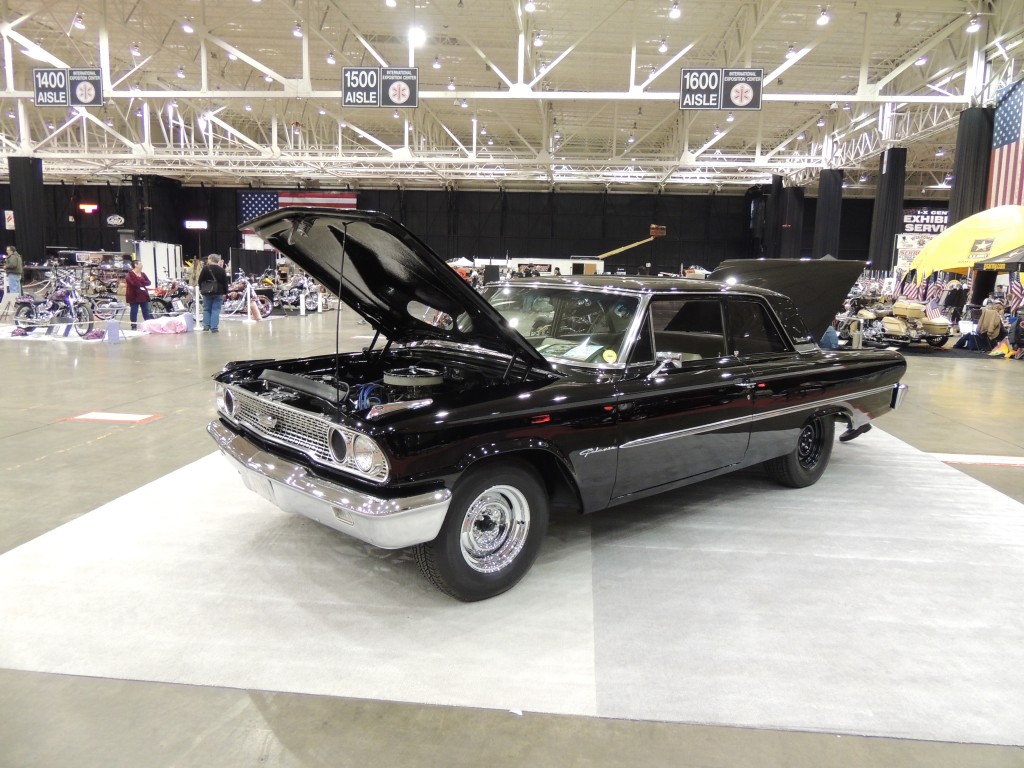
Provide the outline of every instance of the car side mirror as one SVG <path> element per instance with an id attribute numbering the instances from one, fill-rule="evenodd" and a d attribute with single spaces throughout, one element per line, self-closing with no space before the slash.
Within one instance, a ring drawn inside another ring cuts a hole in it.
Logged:
<path id="1" fill-rule="evenodd" d="M 648 376 L 648 378 L 654 378 L 662 375 L 672 370 L 677 370 L 680 366 L 680 361 L 681 357 L 678 353 L 664 352 L 658 352 L 657 357 L 658 363 Z"/>

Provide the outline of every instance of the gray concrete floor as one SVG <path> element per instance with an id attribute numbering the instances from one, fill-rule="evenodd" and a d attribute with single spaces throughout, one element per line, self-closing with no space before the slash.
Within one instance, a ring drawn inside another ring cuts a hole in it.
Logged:
<path id="1" fill-rule="evenodd" d="M 639 764 L 685 766 L 1024 766 L 1021 748 L 546 715 L 226 689 L 0 670 L 0 768 L 38 766 L 322 766 L 610 766 Z M 253 324 L 227 320 L 218 335 L 153 336 L 118 344 L 0 339 L 4 407 L 0 434 L 0 553 L 15 547 L 212 451 L 204 426 L 213 417 L 211 376 L 226 360 L 325 352 L 333 348 L 336 313 Z M 906 381 L 913 387 L 903 409 L 878 422 L 879 427 L 926 452 L 1024 456 L 1024 363 L 1013 361 L 911 354 Z M 1024 501 L 1024 468 L 957 464 L 957 468 L 1020 501 Z M 66 419 L 89 411 L 158 414 L 160 418 L 138 425 L 70 422 Z M 342 312 L 343 349 L 368 343 L 368 329 Z M 870 503 L 870 478 L 866 478 L 865 498 L 850 503 Z M 173 510 L 174 499 L 151 500 Z"/>

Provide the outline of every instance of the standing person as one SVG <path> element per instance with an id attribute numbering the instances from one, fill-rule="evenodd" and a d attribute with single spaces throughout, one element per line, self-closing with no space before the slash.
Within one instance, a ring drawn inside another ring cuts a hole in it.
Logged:
<path id="1" fill-rule="evenodd" d="M 147 286 L 151 285 L 151 281 L 143 271 L 141 261 L 135 261 L 131 269 L 126 275 L 126 290 L 125 294 L 126 300 L 130 307 L 130 319 L 132 331 L 137 328 L 138 313 L 141 306 L 144 321 L 152 319 L 152 314 L 150 308 L 150 297 Z"/>
<path id="2" fill-rule="evenodd" d="M 219 322 L 220 312 L 225 296 L 228 291 L 228 278 L 224 269 L 221 265 L 221 257 L 217 254 L 210 254 L 207 259 L 207 263 L 199 273 L 198 282 L 199 288 L 203 298 L 203 330 L 215 333 L 219 332 Z"/>
<path id="3" fill-rule="evenodd" d="M 6 257 L 4 267 L 7 277 L 7 289 L 13 295 L 18 295 L 22 294 L 23 261 L 21 256 L 13 245 L 9 245 L 6 250 Z"/>

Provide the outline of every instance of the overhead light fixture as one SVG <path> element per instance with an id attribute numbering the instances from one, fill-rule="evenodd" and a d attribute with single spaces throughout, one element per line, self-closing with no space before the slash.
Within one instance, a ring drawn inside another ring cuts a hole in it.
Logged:
<path id="1" fill-rule="evenodd" d="M 448 91 L 454 91 L 456 88 L 454 77 L 450 77 L 449 80 L 447 87 Z"/>
<path id="2" fill-rule="evenodd" d="M 13 110 L 9 110 L 7 113 L 7 117 L 10 119 L 15 119 L 16 115 Z"/>
<path id="3" fill-rule="evenodd" d="M 303 35 L 301 24 L 299 21 L 296 21 L 292 31 L 293 36 L 300 39 Z"/>
<path id="4" fill-rule="evenodd" d="M 347 127 L 348 125 L 346 120 L 342 119 L 339 122 L 339 128 L 343 129 Z"/>
<path id="5" fill-rule="evenodd" d="M 532 13 L 536 11 L 536 6 L 533 0 L 528 0 L 524 3 L 523 10 L 527 13 Z"/>
<path id="6" fill-rule="evenodd" d="M 669 18 L 673 20 L 679 19 L 681 15 L 681 11 L 679 2 L 674 2 L 671 7 L 669 13 Z"/>
<path id="7" fill-rule="evenodd" d="M 630 133 L 627 140 L 628 143 L 631 144 L 635 142 L 635 137 L 634 133 Z"/>
<path id="8" fill-rule="evenodd" d="M 480 130 L 480 135 L 484 136 L 487 135 L 487 130 L 486 125 L 483 125 Z"/>
<path id="9" fill-rule="evenodd" d="M 113 121 L 110 117 L 105 120 L 105 124 L 109 127 L 113 127 Z"/>
<path id="10" fill-rule="evenodd" d="M 795 45 L 790 43 L 788 49 L 786 53 L 786 58 L 792 58 L 796 56 L 796 52 Z"/>
<path id="11" fill-rule="evenodd" d="M 539 48 L 543 46 L 544 42 L 540 32 L 536 32 L 533 38 L 533 47 Z"/>
<path id="12" fill-rule="evenodd" d="M 293 126 L 293 134 L 298 135 L 301 133 L 301 126 L 300 124 L 296 122 Z"/>
<path id="13" fill-rule="evenodd" d="M 237 61 L 238 59 L 238 55 L 232 52 L 228 52 L 228 59 L 231 61 Z"/>
<path id="14" fill-rule="evenodd" d="M 915 61 L 915 65 L 920 67 L 925 65 L 928 61 L 928 56 L 922 55 Z"/>
<path id="15" fill-rule="evenodd" d="M 491 146 L 494 142 L 493 143 L 493 138 L 489 136 L 487 139 L 487 145 Z"/>
<path id="16" fill-rule="evenodd" d="M 141 57 L 141 51 L 138 43 L 133 43 L 130 48 L 130 52 L 133 57 Z"/>
<path id="17" fill-rule="evenodd" d="M 433 61 L 432 67 L 435 69 L 441 69 L 441 62 L 439 58 L 439 56 L 435 56 L 435 58 Z"/>
<path id="18" fill-rule="evenodd" d="M 320 109 L 319 107 L 318 113 L 321 115 L 325 115 L 326 113 L 326 109 L 322 107 Z"/>
<path id="19" fill-rule="evenodd" d="M 332 66 L 336 64 L 336 59 L 334 50 L 330 50 L 327 54 L 325 59 L 327 64 Z"/>
<path id="20" fill-rule="evenodd" d="M 843 104 L 843 110 L 845 111 L 849 111 L 853 108 L 852 107 L 851 103 L 847 102 Z"/>
<path id="21" fill-rule="evenodd" d="M 859 177 L 859 183 L 863 184 L 867 182 L 869 180 L 868 179 L 867 175 L 863 174 Z"/>
<path id="22" fill-rule="evenodd" d="M 721 134 L 722 132 L 719 125 L 716 124 L 716 125 L 713 132 L 716 136 Z"/>
<path id="23" fill-rule="evenodd" d="M 818 18 L 816 22 L 818 26 L 823 26 L 827 25 L 830 21 L 830 16 L 827 9 L 827 6 L 820 6 L 820 13 Z"/>
<path id="24" fill-rule="evenodd" d="M 944 157 L 946 153 L 943 147 L 938 147 L 935 153 L 936 158 L 937 157 Z"/>
<path id="25" fill-rule="evenodd" d="M 191 34 L 194 32 L 194 28 L 188 19 L 181 24 L 181 30 L 187 34 Z"/>
<path id="26" fill-rule="evenodd" d="M 72 22 L 72 27 L 79 30 L 85 30 L 85 24 L 83 14 L 80 12 L 76 12 Z"/>
<path id="27" fill-rule="evenodd" d="M 387 7 L 391 8 L 395 8 L 397 5 L 397 0 L 385 0 L 385 3 Z"/>
<path id="28" fill-rule="evenodd" d="M 733 112 L 729 112 L 726 118 L 726 122 L 732 122 L 735 120 L 735 116 Z"/>
<path id="29" fill-rule="evenodd" d="M 968 33 L 972 34 L 977 32 L 981 29 L 981 24 L 979 16 L 975 14 L 970 17 L 970 20 L 965 30 Z"/>
<path id="30" fill-rule="evenodd" d="M 816 123 L 817 127 L 824 127 L 826 124 L 825 118 L 823 117 L 819 117 Z"/>
<path id="31" fill-rule="evenodd" d="M 395 119 L 399 119 L 400 115 L 399 111 L 396 108 L 393 112 L 393 118 Z"/>
<path id="32" fill-rule="evenodd" d="M 554 127 L 553 137 L 555 141 L 560 141 L 562 137 L 561 133 L 557 126 L 557 118 L 553 118 L 553 129 Z"/>
<path id="33" fill-rule="evenodd" d="M 180 79 L 182 79 L 186 77 L 185 71 L 183 66 L 179 66 L 176 72 L 176 76 Z"/>
<path id="34" fill-rule="evenodd" d="M 798 141 L 802 141 L 806 139 L 806 134 L 804 131 L 800 131 L 796 137 Z"/>
<path id="35" fill-rule="evenodd" d="M 135 115 L 135 116 L 140 118 L 143 117 L 143 111 L 141 107 L 136 110 Z"/>
<path id="36" fill-rule="evenodd" d="M 425 44 L 427 36 L 422 27 L 418 26 L 414 26 L 409 29 L 409 41 L 411 46 L 416 47 L 420 47 Z"/>
<path id="37" fill-rule="evenodd" d="M 461 102 L 460 106 L 464 109 L 468 108 L 468 103 L 467 101 L 464 97 Z"/>
<path id="38" fill-rule="evenodd" d="M 273 77 L 268 73 L 266 74 L 265 74 L 263 78 L 265 82 L 269 83 L 273 82 Z"/>
<path id="39" fill-rule="evenodd" d="M 245 104 L 244 106 L 244 110 L 248 112 L 252 112 L 252 108 L 251 104 Z"/>

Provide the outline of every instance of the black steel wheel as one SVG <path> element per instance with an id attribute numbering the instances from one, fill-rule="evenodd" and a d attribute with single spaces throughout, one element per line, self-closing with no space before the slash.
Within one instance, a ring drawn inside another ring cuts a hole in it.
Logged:
<path id="1" fill-rule="evenodd" d="M 22 303 L 15 311 L 14 316 L 14 321 L 16 326 L 22 328 L 28 332 L 32 332 L 37 326 L 31 325 L 30 322 L 35 320 L 35 313 L 33 307 Z"/>
<path id="2" fill-rule="evenodd" d="M 764 466 L 770 477 L 777 482 L 788 487 L 801 488 L 814 484 L 824 472 L 830 459 L 834 441 L 835 423 L 833 417 L 817 417 L 808 421 L 801 430 L 794 450 L 787 454 L 765 462 Z"/>
<path id="3" fill-rule="evenodd" d="M 518 461 L 501 461 L 472 470 L 456 485 L 444 524 L 435 540 L 416 547 L 416 559 L 424 576 L 440 590 L 460 600 L 469 602 L 490 598 L 510 589 L 527 573 L 537 556 L 548 525 L 548 498 L 543 482 L 531 467 Z"/>

